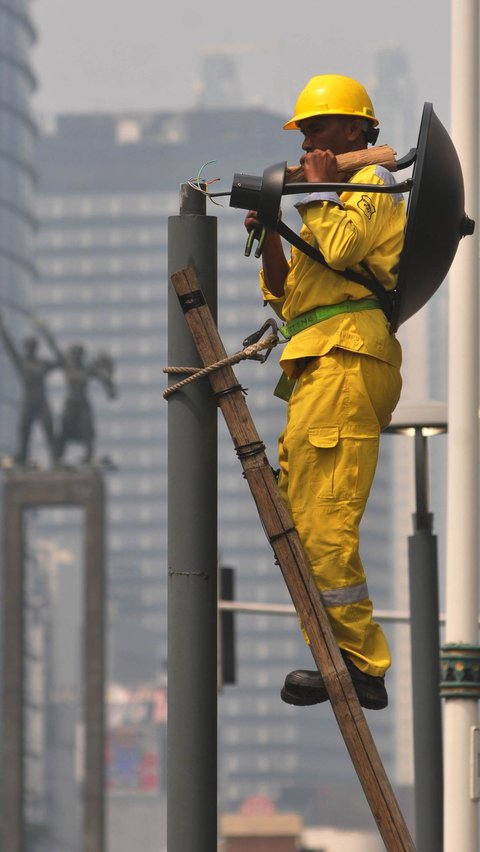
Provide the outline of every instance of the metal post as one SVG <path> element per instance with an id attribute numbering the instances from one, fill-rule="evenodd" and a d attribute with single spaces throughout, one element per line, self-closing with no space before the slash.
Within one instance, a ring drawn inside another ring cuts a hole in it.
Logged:
<path id="1" fill-rule="evenodd" d="M 449 309 L 449 424 L 448 457 L 446 593 L 446 641 L 450 654 L 456 648 L 460 657 L 465 649 L 469 658 L 476 645 L 477 665 L 479 660 L 478 635 L 478 523 L 479 501 L 478 463 L 479 356 L 478 322 L 479 182 L 478 178 L 479 136 L 478 72 L 479 0 L 455 0 L 451 4 L 451 130 L 465 178 L 466 211 L 477 222 L 476 233 L 460 246 L 450 274 Z M 446 699 L 444 716 L 445 836 L 445 852 L 476 852 L 478 848 L 478 821 L 477 804 L 472 799 L 470 785 L 471 731 L 477 720 L 478 685 L 470 684 L 467 689 L 452 689 L 454 682 L 450 680 L 441 686 Z M 470 662 L 458 660 L 453 670 L 463 666 L 466 673 L 471 669 Z"/>
<path id="2" fill-rule="evenodd" d="M 432 532 L 434 518 L 428 509 L 428 482 L 427 441 L 420 427 L 415 429 L 415 463 L 416 511 L 413 515 L 414 533 L 408 540 L 411 625 L 412 684 L 414 749 L 416 833 L 416 847 L 419 852 L 430 852 L 443 849 L 443 781 L 441 708 L 439 691 L 440 667 L 437 541 Z"/>
<path id="3" fill-rule="evenodd" d="M 217 847 L 217 407 L 207 379 L 202 379 L 173 394 L 168 403 L 168 459 L 169 463 L 168 508 L 169 597 L 168 602 L 168 711 L 167 831 L 169 852 L 210 852 Z M 169 275 L 189 265 L 195 267 L 203 293 L 215 318 L 217 294 L 217 218 L 206 216 L 206 198 L 199 192 L 185 183 L 181 188 L 180 215 L 169 218 Z M 200 366 L 198 355 L 174 290 L 169 288 L 169 325 L 168 362 L 170 366 Z"/>
<path id="4" fill-rule="evenodd" d="M 22 511 L 18 504 L 15 490 L 7 479 L 5 486 L 3 536 L 4 570 L 3 639 L 3 729 L 2 780 L 3 784 L 2 831 L 3 848 L 16 852 L 23 852 L 25 836 L 24 801 L 24 724 L 25 690 L 24 686 L 25 664 L 24 630 L 25 626 L 24 597 L 25 574 L 24 559 L 24 535 Z"/>
<path id="5" fill-rule="evenodd" d="M 84 716 L 86 733 L 84 763 L 85 767 L 83 827 L 85 852 L 104 852 L 106 845 L 105 802 L 105 667 L 106 660 L 105 635 L 105 554 L 104 491 L 102 477 L 92 472 L 91 479 L 85 492 L 84 551 L 84 635 L 83 640 L 84 662 Z"/>

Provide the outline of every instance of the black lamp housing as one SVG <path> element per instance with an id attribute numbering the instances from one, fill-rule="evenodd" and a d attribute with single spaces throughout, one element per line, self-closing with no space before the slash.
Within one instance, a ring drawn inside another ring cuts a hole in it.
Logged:
<path id="1" fill-rule="evenodd" d="M 456 253 L 461 238 L 473 233 L 475 224 L 465 213 L 464 181 L 458 155 L 450 137 L 434 112 L 432 104 L 425 102 L 423 111 L 413 172 L 413 182 L 408 207 L 404 246 L 401 256 L 397 289 L 398 293 L 392 323 L 393 331 L 419 310 L 432 297 L 447 275 Z"/>

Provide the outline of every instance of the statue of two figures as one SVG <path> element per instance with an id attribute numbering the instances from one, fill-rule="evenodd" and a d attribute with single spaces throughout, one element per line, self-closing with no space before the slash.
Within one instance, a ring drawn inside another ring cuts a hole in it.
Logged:
<path id="1" fill-rule="evenodd" d="M 84 448 L 82 464 L 92 464 L 94 459 L 95 433 L 93 414 L 88 394 L 89 383 L 95 379 L 102 384 L 108 397 L 114 399 L 117 394 L 114 379 L 114 367 L 112 359 L 105 353 L 101 353 L 91 360 L 87 360 L 83 345 L 75 344 L 64 351 L 60 348 L 48 327 L 39 320 L 34 320 L 35 327 L 47 344 L 52 354 L 50 359 L 38 356 L 39 340 L 34 335 L 24 338 L 22 349 L 17 348 L 5 325 L 3 317 L 0 311 L 0 336 L 13 363 L 22 385 L 22 395 L 18 428 L 18 444 L 15 461 L 19 465 L 25 465 L 29 458 L 29 449 L 33 426 L 37 423 L 43 430 L 52 465 L 63 464 L 68 445 L 73 442 L 82 444 Z M 46 376 L 55 369 L 63 370 L 66 383 L 66 393 L 58 430 L 55 426 L 47 395 Z"/>

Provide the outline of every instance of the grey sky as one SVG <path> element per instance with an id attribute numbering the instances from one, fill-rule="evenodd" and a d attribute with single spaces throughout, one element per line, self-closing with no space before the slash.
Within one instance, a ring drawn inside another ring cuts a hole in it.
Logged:
<path id="1" fill-rule="evenodd" d="M 304 0 L 299 6 L 263 0 L 244 0 L 240 3 L 211 0 L 193 4 L 182 0 L 35 0 L 33 14 L 40 36 L 34 52 L 34 63 L 40 86 L 34 101 L 40 113 L 135 109 L 184 109 L 193 106 L 200 76 L 202 50 L 213 48 L 228 50 L 237 56 L 241 88 L 246 103 L 262 104 L 275 111 L 290 112 L 297 94 L 311 75 L 319 73 L 347 73 L 368 85 L 371 78 L 374 52 L 384 46 L 398 47 L 407 55 L 413 82 L 412 98 L 419 115 L 424 100 L 432 101 L 442 121 L 448 125 L 450 1 L 441 0 L 346 0 L 342 3 L 327 3 L 320 0 Z"/>

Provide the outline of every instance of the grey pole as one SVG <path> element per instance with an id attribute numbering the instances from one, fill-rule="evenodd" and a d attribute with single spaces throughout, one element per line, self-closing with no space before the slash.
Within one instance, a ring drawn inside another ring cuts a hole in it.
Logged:
<path id="1" fill-rule="evenodd" d="M 208 380 L 204 378 L 173 394 L 168 401 L 168 564 L 169 583 L 168 610 L 168 699 L 167 836 L 169 852 L 210 852 L 217 848 L 217 409 Z M 181 268 L 193 266 L 210 309 L 216 318 L 217 284 L 217 218 L 206 216 L 206 197 L 186 183 L 181 186 L 180 214 L 169 218 L 168 245 L 169 277 Z M 175 292 L 169 283 L 168 331 L 168 362 L 170 366 L 200 366 L 199 359 Z"/>
<path id="2" fill-rule="evenodd" d="M 409 576 L 410 598 L 414 751 L 416 831 L 416 852 L 430 852 L 443 849 L 443 776 L 441 707 L 439 690 L 440 684 L 439 604 L 438 597 L 437 539 L 433 532 L 433 517 L 428 508 L 428 472 L 426 439 L 421 428 L 415 428 L 415 461 L 416 511 L 413 515 L 414 533 L 409 539 Z"/>
<path id="3" fill-rule="evenodd" d="M 84 852 L 105 852 L 107 845 L 105 811 L 105 697 L 106 665 L 105 632 L 106 621 L 105 602 L 105 508 L 104 485 L 102 475 L 94 471 L 78 485 L 78 491 L 83 487 L 84 523 L 84 617 L 83 639 L 85 746 L 84 762 L 85 766 L 83 824 Z"/>
<path id="4" fill-rule="evenodd" d="M 15 486 L 8 477 L 4 486 L 3 546 L 4 559 L 3 642 L 4 653 L 3 669 L 3 693 L 2 698 L 3 712 L 2 775 L 3 779 L 2 812 L 2 840 L 0 848 L 14 852 L 22 852 L 25 848 L 24 788 L 25 782 L 24 757 L 25 695 L 25 612 L 24 603 L 25 581 L 24 552 L 25 548 L 23 514 L 17 498 Z"/>

